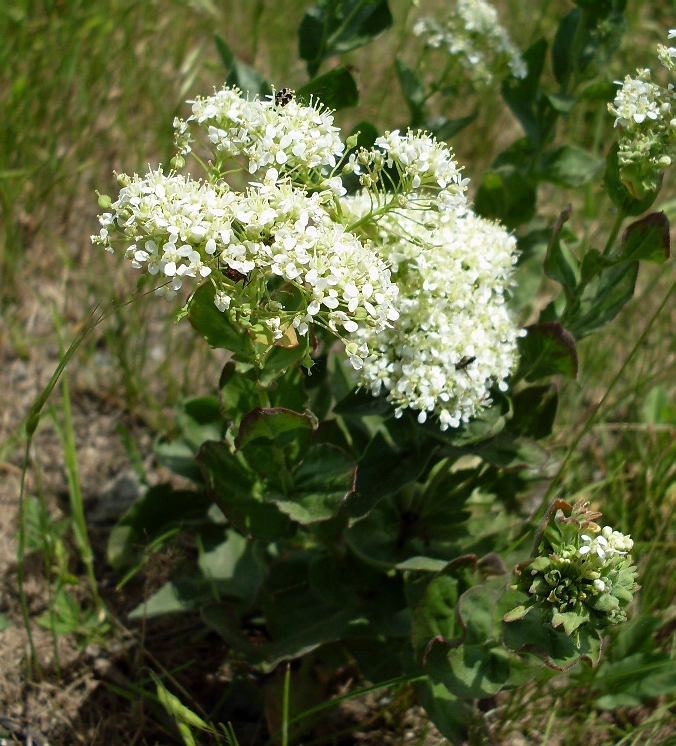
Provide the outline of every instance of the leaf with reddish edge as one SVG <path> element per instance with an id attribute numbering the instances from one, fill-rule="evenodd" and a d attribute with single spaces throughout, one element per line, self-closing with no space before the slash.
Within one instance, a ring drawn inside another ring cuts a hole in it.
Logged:
<path id="1" fill-rule="evenodd" d="M 669 221 L 663 211 L 650 214 L 639 220 L 632 223 L 625 229 L 619 254 L 615 261 L 628 262 L 642 260 L 657 263 L 664 263 L 670 256 L 670 228 Z"/>
<path id="2" fill-rule="evenodd" d="M 284 496 L 267 495 L 267 499 L 277 505 L 282 512 L 301 524 L 307 524 L 328 520 L 336 516 L 341 507 L 354 496 L 357 468 L 353 460 L 347 452 L 329 444 L 319 444 L 310 448 L 293 474 L 293 487 L 289 494 Z"/>
<path id="3" fill-rule="evenodd" d="M 317 428 L 317 422 L 315 417 L 309 414 L 302 414 L 281 407 L 271 408 L 265 408 L 257 407 L 245 415 L 242 419 L 238 433 L 235 439 L 235 447 L 239 450 L 252 441 L 258 438 L 265 438 L 275 441 L 281 434 L 294 430 L 313 430 Z"/>
<path id="4" fill-rule="evenodd" d="M 574 337 L 557 321 L 534 324 L 526 328 L 527 336 L 519 340 L 519 349 L 521 356 L 521 361 L 515 379 L 525 378 L 529 382 L 555 374 L 559 374 L 576 379 L 578 371 L 578 359 Z"/>

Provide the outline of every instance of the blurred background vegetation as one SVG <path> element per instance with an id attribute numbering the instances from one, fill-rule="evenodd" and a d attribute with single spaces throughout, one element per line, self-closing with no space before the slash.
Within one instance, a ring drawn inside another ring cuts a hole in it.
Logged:
<path id="1" fill-rule="evenodd" d="M 74 403 L 94 395 L 99 403 L 86 411 L 94 419 L 106 407 L 124 414 L 125 429 L 112 435 L 129 454 L 144 458 L 150 449 L 149 441 L 172 426 L 174 407 L 185 396 L 211 392 L 217 380 L 222 359 L 174 321 L 165 302 L 143 299 L 124 305 L 135 289 L 135 275 L 122 266 L 122 259 L 91 248 L 89 234 L 98 231 L 96 192 L 115 194 L 114 171 L 141 172 L 173 156 L 172 125 L 174 116 L 187 116 L 186 100 L 221 86 L 225 73 L 214 43 L 214 34 L 224 38 L 237 58 L 254 67 L 276 87 L 300 87 L 308 78 L 298 57 L 297 28 L 309 3 L 300 0 L 4 0 L 0 5 L 0 464 L 9 475 L 20 464 L 21 421 L 58 359 L 58 341 L 61 333 L 68 342 L 96 305 L 121 304 L 84 342 L 69 373 Z M 662 693 L 670 688 L 651 681 L 645 670 L 654 661 L 673 654 L 671 640 L 676 629 L 674 504 L 676 500 L 673 302 L 658 317 L 633 359 L 629 352 L 673 282 L 672 266 L 643 266 L 636 295 L 609 332 L 580 343 L 581 367 L 578 381 L 564 383 L 557 429 L 550 445 L 558 453 L 565 454 L 619 371 L 621 375 L 585 432 L 565 474 L 562 492 L 569 501 L 585 496 L 602 507 L 606 521 L 636 539 L 643 590 L 630 625 L 597 673 L 579 670 L 506 696 L 494 723 L 497 743 L 676 743 L 669 727 L 670 702 Z M 396 53 L 406 56 L 410 37 L 402 32 L 418 14 L 433 15 L 448 4 L 440 0 L 391 0 L 394 27 L 374 43 L 344 56 L 360 86 L 359 107 L 338 112 L 336 120 L 347 131 L 363 119 L 382 130 L 406 126 L 408 113 L 393 66 Z M 479 108 L 478 120 L 450 141 L 466 174 L 478 185 L 482 171 L 497 153 L 520 134 L 496 90 L 482 94 L 481 100 L 459 103 L 457 117 Z M 676 1 L 630 0 L 626 15 L 628 28 L 609 80 L 619 80 L 653 58 L 653 47 L 676 25 Z M 543 33 L 550 39 L 558 21 L 571 7 L 569 1 L 503 0 L 495 4 L 514 41 L 522 50 Z M 606 233 L 614 218 L 593 187 L 585 193 L 565 195 L 578 208 L 570 224 L 592 236 Z M 604 150 L 613 142 L 612 117 L 572 116 L 560 132 L 561 139 Z M 655 208 L 676 219 L 676 194 L 667 180 Z M 102 459 L 94 468 L 102 477 L 107 467 L 104 452 L 82 453 L 87 433 L 74 432 L 80 458 Z M 551 218 L 564 207 L 561 192 L 550 202 L 545 192 L 539 200 L 545 217 Z M 9 479 L 2 507 L 9 507 L 17 499 Z M 57 490 L 46 481 L 47 502 Z M 63 401 L 57 398 L 54 415 L 58 421 Z M 625 663 L 632 655 L 641 675 Z M 527 740 L 507 740 L 517 730 Z"/>

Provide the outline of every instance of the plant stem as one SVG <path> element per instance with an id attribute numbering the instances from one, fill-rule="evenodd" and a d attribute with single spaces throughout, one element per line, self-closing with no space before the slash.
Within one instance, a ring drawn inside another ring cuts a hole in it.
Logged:
<path id="1" fill-rule="evenodd" d="M 282 746 L 288 746 L 289 716 L 289 705 L 290 683 L 290 665 L 287 661 L 284 679 L 282 707 L 281 745 Z"/>
<path id="2" fill-rule="evenodd" d="M 608 256 L 613 248 L 616 239 L 618 235 L 623 222 L 626 217 L 626 212 L 619 210 L 605 246 L 603 250 L 603 256 Z"/>
<path id="3" fill-rule="evenodd" d="M 648 322 L 616 374 L 613 378 L 600 401 L 595 405 L 581 430 L 571 444 L 561 464 L 557 473 L 550 483 L 543 497 L 539 507 L 532 516 L 532 521 L 537 522 L 545 513 L 551 496 L 561 480 L 570 459 L 581 441 L 593 424 L 600 410 L 607 400 L 626 368 L 643 344 L 655 322 L 667 304 L 676 287 L 676 283 L 673 283 L 658 308 Z"/>

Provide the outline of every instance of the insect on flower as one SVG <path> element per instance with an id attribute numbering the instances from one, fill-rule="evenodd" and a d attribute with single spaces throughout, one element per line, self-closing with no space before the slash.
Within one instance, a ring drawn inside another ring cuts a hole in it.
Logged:
<path id="1" fill-rule="evenodd" d="M 476 356 L 463 356 L 460 361 L 455 364 L 455 370 L 464 370 L 472 363 L 476 360 Z"/>
<path id="2" fill-rule="evenodd" d="M 276 106 L 283 107 L 290 103 L 294 98 L 294 91 L 291 89 L 286 87 L 279 90 L 275 95 L 274 101 Z"/>

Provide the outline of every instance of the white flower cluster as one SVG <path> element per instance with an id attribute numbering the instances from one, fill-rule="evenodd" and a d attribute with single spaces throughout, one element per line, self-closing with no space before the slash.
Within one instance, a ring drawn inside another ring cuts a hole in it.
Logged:
<path id="1" fill-rule="evenodd" d="M 431 136 L 423 132 L 414 133 L 410 130 L 403 136 L 396 130 L 376 139 L 375 145 L 385 152 L 385 165 L 391 169 L 395 164 L 401 175 L 403 183 L 399 190 L 405 194 L 406 206 L 422 209 L 435 209 L 440 211 L 462 208 L 466 203 L 465 192 L 469 179 L 463 180 L 459 169 L 448 147 Z"/>
<path id="2" fill-rule="evenodd" d="M 664 88 L 651 80 L 651 69 L 645 68 L 636 71 L 636 77 L 626 76 L 624 80 L 615 82 L 621 86 L 613 103 L 608 105 L 609 112 L 615 117 L 615 125 L 621 132 L 618 157 L 622 168 L 622 176 L 632 193 L 639 198 L 658 188 L 662 172 L 672 164 L 676 154 L 676 91 L 671 81 Z M 663 66 L 671 72 L 676 68 L 676 48 L 658 45 L 658 57 Z M 676 38 L 676 29 L 669 31 L 669 38 Z"/>
<path id="3" fill-rule="evenodd" d="M 605 562 L 607 558 L 613 555 L 624 555 L 630 553 L 633 547 L 633 541 L 629 535 L 625 535 L 613 529 L 609 526 L 605 526 L 598 535 L 591 536 L 583 533 L 580 537 L 582 545 L 578 550 L 578 555 L 582 557 L 587 556 L 590 558 L 598 558 L 601 562 Z"/>
<path id="4" fill-rule="evenodd" d="M 516 360 L 516 342 L 521 333 L 515 326 L 506 304 L 506 295 L 516 260 L 516 240 L 498 226 L 467 211 L 422 214 L 413 210 L 399 210 L 384 217 L 378 222 L 381 250 L 391 265 L 400 293 L 398 323 L 376 335 L 367 331 L 362 336 L 371 353 L 365 360 L 361 373 L 362 382 L 377 396 L 385 389 L 398 417 L 407 408 L 417 411 L 421 424 L 431 415 L 438 416 L 441 430 L 458 426 L 490 403 L 489 388 L 496 382 L 502 390 Z M 368 209 L 368 200 L 363 196 L 349 200 L 354 215 Z"/>
<path id="5" fill-rule="evenodd" d="M 419 37 L 423 37 L 427 46 L 436 49 L 443 47 L 451 58 L 455 59 L 465 70 L 472 82 L 479 84 L 490 84 L 495 77 L 501 77 L 508 70 L 515 78 L 525 78 L 527 74 L 527 67 L 519 51 L 510 39 L 508 33 L 500 23 L 496 9 L 484 0 L 457 0 L 455 6 L 444 21 L 440 22 L 432 18 L 423 18 L 417 21 L 413 28 L 413 33 Z"/>
<path id="6" fill-rule="evenodd" d="M 657 48 L 658 58 L 664 67 L 671 71 L 676 67 L 676 47 L 669 47 L 660 44 Z M 668 39 L 676 38 L 676 29 L 671 29 L 668 33 Z"/>
<path id="7" fill-rule="evenodd" d="M 611 110 L 616 117 L 615 125 L 626 129 L 645 123 L 646 119 L 655 121 L 659 119 L 664 110 L 666 114 L 670 109 L 670 105 L 665 109 L 661 100 L 662 90 L 659 86 L 650 81 L 650 69 L 637 70 L 637 79 L 626 76 L 624 82 L 617 81 L 617 85 L 622 85 L 615 98 Z"/>
<path id="8" fill-rule="evenodd" d="M 172 298 L 186 277 L 201 279 L 211 275 L 216 284 L 215 305 L 223 312 L 236 303 L 242 320 L 252 325 L 262 321 L 278 340 L 291 325 L 300 335 L 306 335 L 312 322 L 324 323 L 343 339 L 361 329 L 382 330 L 399 316 L 394 304 L 399 289 L 390 281 L 390 270 L 368 243 L 330 220 L 322 205 L 325 193 L 308 194 L 292 186 L 288 180 L 278 181 L 279 173 L 270 168 L 263 183 L 255 183 L 243 194 L 173 174 L 164 175 L 161 170 L 149 172 L 145 177 L 119 177 L 123 187 L 118 198 L 100 218 L 102 230 L 91 240 L 111 251 L 116 238 L 127 243 L 126 256 L 135 268 L 166 278 L 158 292 Z M 277 276 L 302 290 L 304 302 L 298 310 L 286 310 L 281 302 L 269 297 L 260 307 L 251 305 L 252 295 L 265 296 L 267 282 Z M 354 367 L 360 367 L 365 350 L 352 344 L 349 350 Z"/>
<path id="9" fill-rule="evenodd" d="M 186 120 L 208 128 L 208 138 L 223 157 L 244 156 L 248 161 L 248 169 L 251 174 L 272 166 L 290 171 L 296 169 L 304 172 L 310 169 L 333 168 L 344 151 L 344 145 L 340 137 L 339 128 L 333 126 L 333 115 L 316 102 L 313 106 L 302 105 L 291 96 L 282 103 L 276 103 L 274 95 L 263 101 L 257 98 L 250 100 L 244 99 L 238 89 L 226 87 L 209 97 L 192 101 L 192 115 Z M 177 119 L 175 126 L 179 140 L 184 143 L 183 150 L 186 154 L 185 123 Z"/>
<path id="10" fill-rule="evenodd" d="M 262 344 L 293 344 L 296 336 L 308 336 L 313 324 L 329 329 L 342 340 L 351 363 L 375 396 L 385 389 L 398 417 L 406 407 L 416 411 L 421 424 L 430 415 L 438 416 L 441 428 L 457 427 L 489 403 L 489 389 L 494 383 L 503 388 L 515 362 L 517 331 L 506 307 L 506 297 L 515 260 L 515 240 L 501 228 L 474 215 L 466 206 L 466 184 L 449 148 L 424 132 L 388 132 L 377 139 L 374 148 L 353 153 L 345 164 L 337 160 L 345 149 L 328 111 L 299 105 L 288 90 L 268 101 L 244 100 L 236 89 L 224 88 L 211 97 L 194 101 L 192 117 L 174 123 L 184 156 L 191 152 L 191 125 L 202 126 L 216 149 L 216 163 L 209 166 L 209 182 L 159 169 L 142 176 L 118 176 L 121 189 L 117 200 L 102 198 L 101 230 L 91 241 L 110 251 L 120 243 L 133 267 L 163 280 L 157 292 L 171 299 L 188 279 L 213 284 L 215 307 Z M 224 180 L 225 162 L 219 155 L 248 158 L 249 170 L 261 174 L 244 190 L 235 190 Z M 364 191 L 358 196 L 347 195 L 339 173 L 357 173 Z"/>

